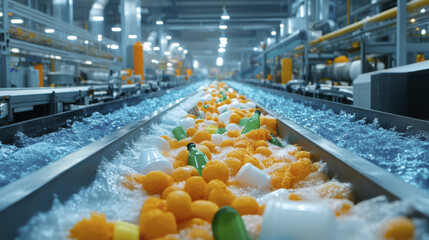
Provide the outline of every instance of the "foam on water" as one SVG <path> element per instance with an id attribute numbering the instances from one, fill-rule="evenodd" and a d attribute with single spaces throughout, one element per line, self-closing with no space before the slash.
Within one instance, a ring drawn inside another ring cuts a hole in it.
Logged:
<path id="1" fill-rule="evenodd" d="M 46 240 L 53 239 L 67 239 L 68 232 L 77 222 L 85 217 L 89 218 L 90 212 L 94 211 L 105 214 L 108 221 L 116 221 L 120 220 L 138 224 L 138 220 L 140 212 L 141 206 L 148 196 L 145 192 L 141 191 L 141 189 L 132 191 L 126 188 L 122 185 L 127 175 L 139 173 L 139 168 L 140 164 L 138 164 L 139 154 L 143 149 L 151 146 L 151 142 L 146 141 L 151 137 L 163 135 L 173 135 L 165 129 L 172 129 L 178 124 L 178 120 L 184 117 L 189 109 L 194 106 L 200 96 L 196 95 L 187 100 L 178 107 L 173 109 L 162 117 L 160 124 L 152 124 L 148 129 L 144 129 L 141 137 L 138 141 L 131 143 L 122 153 L 118 153 L 113 159 L 107 159 L 103 161 L 99 168 L 94 182 L 87 188 L 81 190 L 64 203 L 60 203 L 58 200 L 54 201 L 52 208 L 47 212 L 37 214 L 31 218 L 27 225 L 20 228 L 18 239 L 26 240 L 35 239 L 42 239 Z"/>
<path id="2" fill-rule="evenodd" d="M 314 109 L 310 106 L 287 99 L 278 94 L 268 93 L 262 90 L 253 88 L 246 84 L 234 82 L 227 83 L 244 95 L 251 98 L 263 106 L 271 109 L 310 130 L 318 134 L 353 153 L 363 158 L 368 160 L 401 178 L 408 183 L 429 191 L 429 132 L 417 131 L 409 131 L 405 133 L 398 132 L 393 129 L 383 129 L 376 120 L 372 124 L 368 124 L 362 119 L 355 119 L 355 115 L 342 112 L 336 115 L 332 110 L 320 109 Z"/>
<path id="3" fill-rule="evenodd" d="M 22 133 L 17 134 L 18 139 L 14 145 L 10 145 L 0 144 L 0 187 L 15 181 L 47 165 L 51 162 L 55 161 L 79 149 L 84 146 L 101 138 L 115 131 L 132 122 L 142 118 L 147 115 L 173 101 L 188 95 L 207 83 L 206 81 L 201 81 L 177 90 L 167 90 L 162 96 L 144 100 L 135 106 L 126 106 L 111 113 L 103 115 L 98 112 L 93 113 L 90 117 L 87 117 L 69 124 L 69 126 L 58 131 L 34 138 L 29 137 Z"/>

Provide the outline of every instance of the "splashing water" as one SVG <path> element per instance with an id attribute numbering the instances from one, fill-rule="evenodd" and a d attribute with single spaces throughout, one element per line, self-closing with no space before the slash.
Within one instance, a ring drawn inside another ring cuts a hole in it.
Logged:
<path id="1" fill-rule="evenodd" d="M 144 100 L 135 106 L 125 106 L 111 113 L 104 115 L 98 112 L 93 113 L 90 117 L 87 117 L 69 124 L 68 128 L 63 128 L 56 132 L 50 133 L 39 137 L 31 138 L 22 133 L 17 133 L 17 140 L 14 145 L 0 144 L 0 187 L 15 181 L 81 148 L 86 145 L 99 139 L 115 131 L 132 122 L 142 118 L 149 114 L 173 101 L 188 95 L 207 83 L 207 81 L 201 81 L 177 90 L 168 90 L 162 96 Z"/>

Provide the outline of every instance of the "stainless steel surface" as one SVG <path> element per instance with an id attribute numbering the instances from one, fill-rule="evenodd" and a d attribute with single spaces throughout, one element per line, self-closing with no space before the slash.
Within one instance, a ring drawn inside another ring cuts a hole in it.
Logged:
<path id="1" fill-rule="evenodd" d="M 8 104 L 3 102 L 2 104 L 0 101 L 0 119 L 6 118 L 8 114 Z"/>
<path id="2" fill-rule="evenodd" d="M 48 84 L 48 85 L 55 84 L 53 85 L 68 86 L 72 86 L 77 84 L 74 81 L 74 75 L 69 73 L 55 72 L 51 72 L 47 74 Z"/>
<path id="3" fill-rule="evenodd" d="M 46 211 L 51 208 L 55 193 L 60 201 L 65 201 L 81 188 L 89 185 L 94 179 L 98 166 L 103 159 L 112 159 L 117 152 L 123 150 L 126 146 L 130 142 L 138 139 L 141 135 L 141 129 L 147 127 L 151 124 L 157 122 L 169 110 L 181 103 L 185 99 L 183 98 L 169 104 L 138 121 L 134 122 L 111 134 L 95 142 L 90 144 L 71 154 L 23 178 L 0 189 L 0 230 L 2 233 L 2 239 L 12 239 L 16 237 L 18 228 L 23 225 L 33 216 L 41 211 Z"/>

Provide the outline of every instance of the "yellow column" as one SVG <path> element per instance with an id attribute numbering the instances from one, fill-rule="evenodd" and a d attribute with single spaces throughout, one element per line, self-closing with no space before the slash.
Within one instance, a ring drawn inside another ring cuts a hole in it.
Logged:
<path id="1" fill-rule="evenodd" d="M 140 75 L 141 77 L 141 83 L 144 83 L 144 63 L 143 48 L 143 44 L 142 46 L 141 42 L 138 41 L 134 44 L 133 49 L 133 56 L 134 70 L 134 74 L 136 75 Z"/>
<path id="2" fill-rule="evenodd" d="M 34 67 L 34 69 L 38 70 L 39 74 L 39 87 L 43 87 L 44 85 L 44 80 L 43 65 L 41 64 L 35 64 Z"/>
<path id="3" fill-rule="evenodd" d="M 282 65 L 281 72 L 281 78 L 282 84 L 285 84 L 291 80 L 292 80 L 292 59 L 290 58 L 285 58 L 281 59 L 281 67 Z"/>

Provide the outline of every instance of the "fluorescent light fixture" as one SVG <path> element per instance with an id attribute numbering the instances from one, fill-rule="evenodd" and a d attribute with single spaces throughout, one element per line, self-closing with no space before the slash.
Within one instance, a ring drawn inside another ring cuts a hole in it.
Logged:
<path id="1" fill-rule="evenodd" d="M 92 65 L 93 62 L 92 61 L 88 61 L 88 60 L 84 62 L 85 64 Z"/>
<path id="2" fill-rule="evenodd" d="M 171 55 L 171 52 L 170 51 L 166 51 L 165 50 L 164 55 L 167 56 Z"/>
<path id="3" fill-rule="evenodd" d="M 425 35 L 426 34 L 426 30 L 424 29 L 422 29 L 421 32 L 422 35 Z"/>
<path id="4" fill-rule="evenodd" d="M 222 29 L 223 30 L 228 28 L 227 25 L 223 24 L 221 24 L 220 26 L 219 24 L 219 29 Z"/>
<path id="5" fill-rule="evenodd" d="M 199 63 L 196 59 L 193 63 L 193 68 L 195 68 L 193 69 L 198 68 L 199 64 Z"/>
<path id="6" fill-rule="evenodd" d="M 416 20 L 417 19 L 413 18 L 410 20 L 412 24 L 413 23 L 416 21 Z"/>
<path id="7" fill-rule="evenodd" d="M 0 11 L 0 17 L 4 16 L 3 15 L 2 11 L 1 13 Z"/>
<path id="8" fill-rule="evenodd" d="M 188 53 L 188 50 L 184 49 L 186 50 L 183 50 L 183 53 L 186 54 Z"/>
<path id="9" fill-rule="evenodd" d="M 102 41 L 103 37 L 100 33 L 98 36 L 97 34 L 97 39 L 98 41 Z"/>
<path id="10" fill-rule="evenodd" d="M 276 36 L 277 32 L 276 34 L 276 31 L 272 31 L 271 34 L 272 36 Z"/>
<path id="11" fill-rule="evenodd" d="M 225 48 L 219 48 L 218 51 L 220 53 L 224 53 L 226 51 Z"/>
<path id="12" fill-rule="evenodd" d="M 137 39 L 137 35 L 133 34 L 131 34 L 127 36 L 129 37 L 127 38 L 132 39 Z"/>
<path id="13" fill-rule="evenodd" d="M 50 28 L 46 28 L 48 29 L 45 29 L 45 33 L 54 33 L 55 31 L 55 29 Z"/>
<path id="14" fill-rule="evenodd" d="M 178 50 L 181 51 L 183 50 L 183 47 L 178 47 Z"/>
<path id="15" fill-rule="evenodd" d="M 216 61 L 216 65 L 218 66 L 222 66 L 223 64 L 223 58 L 222 57 L 218 57 Z"/>
<path id="16" fill-rule="evenodd" d="M 71 35 L 67 36 L 68 41 L 69 40 L 73 40 L 71 41 L 77 40 L 77 36 L 73 35 Z"/>
<path id="17" fill-rule="evenodd" d="M 24 20 L 22 19 L 11 19 L 11 23 L 14 24 L 23 24 Z"/>
<path id="18" fill-rule="evenodd" d="M 158 25 L 162 25 L 165 23 L 161 20 L 157 20 L 156 23 Z"/>
<path id="19" fill-rule="evenodd" d="M 121 28 L 119 27 L 112 27 L 111 30 L 113 32 L 121 32 Z"/>
<path id="20" fill-rule="evenodd" d="M 50 55 L 51 60 L 52 59 L 55 59 L 56 56 L 54 55 Z"/>
<path id="21" fill-rule="evenodd" d="M 107 45 L 107 48 L 110 49 L 111 47 L 111 45 Z"/>
<path id="22" fill-rule="evenodd" d="M 169 35 L 167 35 L 166 38 L 167 40 L 171 40 L 173 38 Z"/>
<path id="23" fill-rule="evenodd" d="M 280 24 L 280 28 L 284 28 L 284 24 Z"/>
<path id="24" fill-rule="evenodd" d="M 90 43 L 88 42 L 90 41 L 86 40 L 84 41 L 85 45 L 88 45 Z"/>
<path id="25" fill-rule="evenodd" d="M 230 18 L 230 16 L 226 14 L 223 14 L 221 17 L 222 20 L 229 20 Z"/>
<path id="26" fill-rule="evenodd" d="M 55 59 L 60 60 L 63 58 L 60 56 L 55 56 Z"/>
<path id="27" fill-rule="evenodd" d="M 158 46 L 154 47 L 153 48 L 154 51 L 159 51 L 160 49 L 160 47 L 156 47 Z"/>
<path id="28" fill-rule="evenodd" d="M 151 62 L 155 64 L 158 64 L 160 62 L 158 60 L 154 59 L 152 59 Z"/>
<path id="29" fill-rule="evenodd" d="M 422 8 L 420 11 L 420 13 L 425 13 L 425 8 Z"/>
<path id="30" fill-rule="evenodd" d="M 150 42 L 144 42 L 143 45 L 146 46 L 151 46 L 153 44 Z"/>
<path id="31" fill-rule="evenodd" d="M 226 37 L 220 37 L 219 40 L 222 41 L 220 42 L 225 41 L 226 43 L 227 39 Z"/>
<path id="32" fill-rule="evenodd" d="M 115 44 L 112 44 L 111 47 L 111 49 L 115 50 L 120 48 L 119 47 L 119 46 Z"/>
<path id="33" fill-rule="evenodd" d="M 226 47 L 226 43 L 220 43 L 219 46 L 221 48 L 225 48 Z"/>
<path id="34" fill-rule="evenodd" d="M 256 51 L 259 49 L 256 47 L 254 47 L 253 50 Z"/>
<path id="35" fill-rule="evenodd" d="M 21 51 L 17 48 L 11 48 L 11 50 L 9 50 L 13 53 L 18 53 Z"/>
<path id="36" fill-rule="evenodd" d="M 180 44 L 176 42 L 171 44 L 173 47 L 179 47 L 180 45 Z"/>
<path id="37" fill-rule="evenodd" d="M 94 16 L 93 15 L 92 20 L 98 22 L 104 21 L 104 17 L 102 16 Z"/>
<path id="38" fill-rule="evenodd" d="M 171 63 L 167 63 L 167 66 L 172 67 L 174 65 Z"/>

